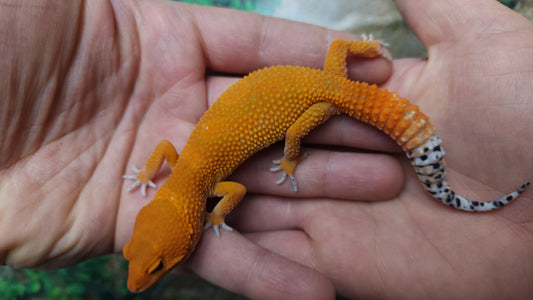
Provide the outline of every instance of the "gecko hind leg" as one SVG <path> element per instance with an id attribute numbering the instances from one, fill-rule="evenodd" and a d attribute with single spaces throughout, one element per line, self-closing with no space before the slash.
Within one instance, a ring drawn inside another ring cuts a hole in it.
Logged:
<path id="1" fill-rule="evenodd" d="M 337 40 L 333 41 L 328 52 L 324 66 L 324 72 L 331 74 L 338 77 L 347 78 L 347 62 L 346 60 L 349 53 L 362 58 L 375 58 L 382 57 L 390 61 L 392 60 L 390 53 L 388 51 L 388 44 L 378 40 L 374 40 L 372 36 L 362 35 L 362 41 L 353 41 Z"/>
<path id="2" fill-rule="evenodd" d="M 275 183 L 279 184 L 283 183 L 288 176 L 293 186 L 293 190 L 297 193 L 298 189 L 294 173 L 298 164 L 308 156 L 308 153 L 300 154 L 301 143 L 301 139 L 309 133 L 312 129 L 326 121 L 332 116 L 338 113 L 338 109 L 334 104 L 327 102 L 318 102 L 309 107 L 289 128 L 286 133 L 285 139 L 284 156 L 279 160 L 272 161 L 276 166 L 269 169 L 274 172 L 279 171 L 283 171 L 282 177 Z"/>

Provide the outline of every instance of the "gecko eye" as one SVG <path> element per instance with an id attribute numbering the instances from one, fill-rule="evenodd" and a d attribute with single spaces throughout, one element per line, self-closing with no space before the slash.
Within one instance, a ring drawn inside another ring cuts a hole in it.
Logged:
<path id="1" fill-rule="evenodd" d="M 153 274 L 160 271 L 164 268 L 164 264 L 163 260 L 158 260 L 152 264 L 148 270 L 149 275 L 150 274 Z"/>

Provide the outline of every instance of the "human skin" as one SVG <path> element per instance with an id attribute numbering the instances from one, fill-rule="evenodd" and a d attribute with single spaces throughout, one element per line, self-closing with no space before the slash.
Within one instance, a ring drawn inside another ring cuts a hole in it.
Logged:
<path id="1" fill-rule="evenodd" d="M 94 256 L 118 252 L 129 239 L 137 211 L 151 199 L 153 189 L 146 198 L 127 192 L 121 177 L 132 163 L 140 166 L 161 139 L 170 139 L 180 151 L 199 117 L 236 76 L 268 65 L 291 64 L 321 67 L 331 40 L 352 36 L 315 27 L 238 12 L 160 1 L 101 1 L 57 3 L 53 1 L 16 1 L 16 5 L 0 2 L 1 91 L 0 118 L 0 256 L 5 265 L 32 267 L 65 267 Z M 484 214 L 461 213 L 441 205 L 424 192 L 406 160 L 384 134 L 342 116 L 330 121 L 306 140 L 309 157 L 300 164 L 296 174 L 301 192 L 294 194 L 289 186 L 273 184 L 280 174 L 269 174 L 270 161 L 281 156 L 281 147 L 273 147 L 250 160 L 231 177 L 247 186 L 248 194 L 227 222 L 238 231 L 224 232 L 219 240 L 208 230 L 194 254 L 183 267 L 220 286 L 252 298 L 331 298 L 336 293 L 355 298 L 481 298 L 524 297 L 532 293 L 533 203 L 530 190 L 501 211 Z M 378 83 L 390 77 L 383 85 L 416 103 L 437 128 L 446 150 L 449 182 L 460 193 L 474 200 L 495 199 L 533 176 L 532 134 L 529 124 L 533 69 L 533 25 L 495 1 L 403 1 L 396 1 L 407 22 L 428 49 L 429 59 L 407 59 L 393 62 L 393 73 L 387 60 L 349 61 L 350 78 Z M 160 186 L 168 169 L 155 179 Z"/>

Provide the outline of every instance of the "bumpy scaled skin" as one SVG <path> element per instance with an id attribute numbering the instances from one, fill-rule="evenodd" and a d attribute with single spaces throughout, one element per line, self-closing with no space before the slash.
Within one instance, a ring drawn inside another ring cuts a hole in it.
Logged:
<path id="1" fill-rule="evenodd" d="M 228 88 L 199 121 L 180 156 L 168 141 L 162 141 L 136 176 L 137 182 L 132 187 L 141 186 L 142 190 L 153 185 L 149 180 L 157 173 L 165 158 L 172 169 L 172 173 L 151 202 L 140 211 L 137 217 L 132 238 L 124 248 L 124 255 L 129 261 L 128 288 L 136 293 L 145 290 L 161 278 L 174 266 L 188 257 L 194 249 L 201 235 L 204 226 L 206 198 L 215 196 L 223 197 L 208 218 L 207 226 L 213 225 L 217 234 L 220 226 L 230 230 L 224 223 L 224 218 L 238 203 L 246 192 L 245 187 L 237 182 L 222 181 L 253 154 L 279 140 L 285 139 L 284 157 L 278 161 L 272 171 L 283 170 L 282 182 L 285 177 L 289 177 L 296 192 L 297 186 L 294 174 L 297 165 L 304 157 L 300 152 L 300 140 L 312 129 L 336 114 L 342 113 L 374 126 L 391 136 L 407 153 L 425 189 L 434 197 L 443 203 L 456 208 L 469 211 L 485 211 L 501 207 L 519 195 L 528 186 L 528 182 L 512 193 L 498 200 L 487 202 L 470 201 L 458 195 L 450 189 L 446 181 L 441 143 L 427 117 L 406 99 L 373 85 L 349 80 L 346 73 L 346 57 L 348 52 L 367 58 L 384 56 L 383 44 L 378 41 L 366 40 L 361 42 L 337 40 L 332 44 L 323 70 L 294 66 L 277 66 L 255 71 Z"/>

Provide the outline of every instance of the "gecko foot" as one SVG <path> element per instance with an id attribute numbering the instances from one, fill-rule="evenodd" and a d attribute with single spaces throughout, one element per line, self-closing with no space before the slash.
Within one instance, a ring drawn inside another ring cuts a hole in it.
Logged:
<path id="1" fill-rule="evenodd" d="M 286 180 L 287 176 L 289 177 L 293 186 L 293 189 L 296 193 L 298 189 L 295 176 L 289 175 L 284 171 L 283 170 L 281 178 L 278 180 L 274 182 L 279 185 L 283 183 Z M 270 168 L 270 171 L 274 172 L 281 171 L 284 169 L 280 166 L 282 165 L 278 165 L 278 166 Z M 279 164 L 279 160 L 276 160 L 272 162 L 275 164 Z"/>
<path id="2" fill-rule="evenodd" d="M 206 220 L 204 228 L 204 231 L 208 229 L 209 229 L 209 227 L 213 226 L 213 228 L 218 239 L 219 237 L 220 239 L 220 232 L 219 227 L 228 231 L 232 231 L 233 229 L 224 222 L 224 216 L 221 215 L 214 212 L 211 212 L 213 213 L 209 213 L 206 217 Z"/>
<path id="3" fill-rule="evenodd" d="M 218 239 L 219 237 L 220 239 L 220 231 L 219 227 L 227 231 L 233 231 L 233 228 L 224 223 L 224 222 L 220 224 L 214 225 L 213 226 L 209 220 L 207 220 L 205 225 L 204 227 L 204 231 L 208 230 L 212 225 Z"/>
<path id="4" fill-rule="evenodd" d="M 297 164 L 307 157 L 309 154 L 307 152 L 295 159 L 289 159 L 285 157 L 279 160 L 273 160 L 273 164 L 278 166 L 270 168 L 270 171 L 275 172 L 279 171 L 283 171 L 282 175 L 280 179 L 275 182 L 279 185 L 283 183 L 288 176 L 293 186 L 293 190 L 297 193 L 298 189 L 297 183 L 294 174 Z"/>
<path id="5" fill-rule="evenodd" d="M 379 42 L 381 49 L 381 56 L 386 59 L 390 61 L 392 61 L 392 57 L 389 51 L 390 44 L 381 40 L 376 40 Z M 375 40 L 373 34 L 370 34 L 368 35 L 364 33 L 360 35 L 362 36 L 361 37 L 362 41 L 373 41 Z"/>
<path id="6" fill-rule="evenodd" d="M 133 165 L 132 169 L 135 174 L 136 175 L 123 175 L 124 180 L 125 179 L 133 180 L 135 181 L 132 185 L 128 187 L 127 191 L 129 192 L 134 190 L 135 189 L 140 186 L 141 194 L 146 197 L 146 193 L 147 187 L 149 187 L 156 188 L 157 186 L 150 180 L 144 183 L 140 181 L 137 177 L 137 174 L 141 171 Z"/>

